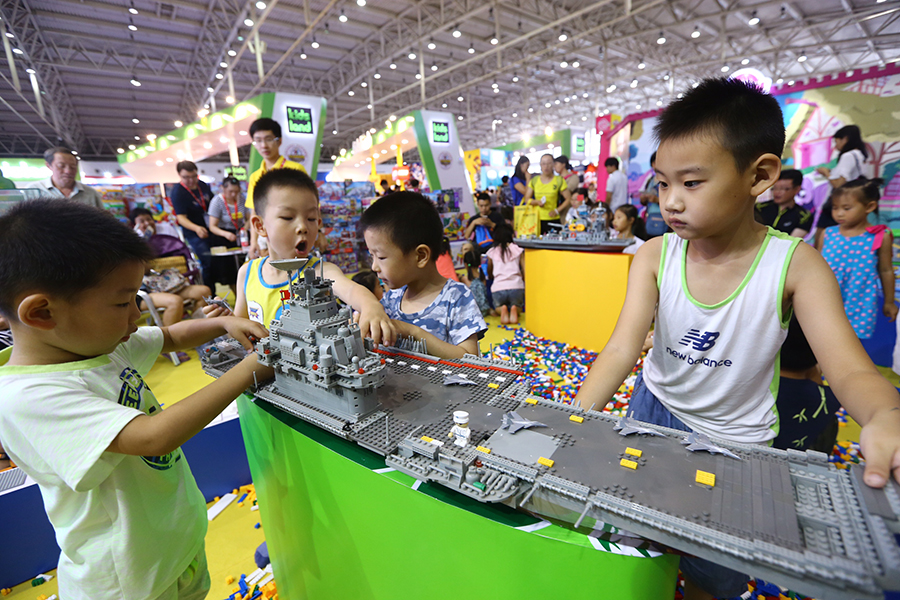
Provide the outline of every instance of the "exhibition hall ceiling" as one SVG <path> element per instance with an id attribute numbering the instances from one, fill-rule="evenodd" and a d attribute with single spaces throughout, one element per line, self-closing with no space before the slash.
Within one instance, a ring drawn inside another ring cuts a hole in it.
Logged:
<path id="1" fill-rule="evenodd" d="M 595 115 L 606 110 L 623 115 L 662 107 L 700 78 L 723 75 L 747 65 L 785 82 L 893 63 L 900 59 L 900 0 L 884 0 L 355 0 L 0 0 L 0 156 L 35 156 L 60 139 L 86 157 L 113 157 L 119 150 L 198 118 L 198 111 L 219 109 L 265 91 L 285 91 L 324 96 L 328 104 L 321 159 L 327 161 L 370 128 L 382 129 L 387 118 L 421 108 L 454 112 L 464 148 L 495 146 L 550 128 L 591 126 Z"/>

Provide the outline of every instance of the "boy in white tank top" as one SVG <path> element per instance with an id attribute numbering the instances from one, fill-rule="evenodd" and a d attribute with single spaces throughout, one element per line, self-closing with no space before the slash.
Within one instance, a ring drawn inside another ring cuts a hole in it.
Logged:
<path id="1" fill-rule="evenodd" d="M 782 113 L 774 98 L 738 80 L 714 79 L 705 81 L 665 109 L 654 130 L 659 142 L 656 167 L 661 212 L 674 233 L 647 241 L 637 252 L 631 268 L 625 302 L 612 337 L 597 358 L 576 399 L 584 409 L 603 407 L 634 366 L 655 316 L 654 346 L 645 362 L 643 380 L 636 385 L 631 404 L 636 419 L 743 443 L 768 443 L 778 435 L 778 417 L 775 407 L 779 376 L 779 353 L 793 310 L 835 394 L 854 419 L 863 427 L 860 440 L 866 460 L 865 482 L 882 488 L 891 474 L 900 481 L 900 398 L 895 388 L 881 376 L 861 346 L 846 318 L 837 282 L 827 264 L 813 248 L 755 222 L 755 199 L 779 179 L 785 136 Z M 681 560 L 685 581 L 685 600 L 739 595 L 746 591 L 746 576 L 700 559 L 686 557 Z"/>

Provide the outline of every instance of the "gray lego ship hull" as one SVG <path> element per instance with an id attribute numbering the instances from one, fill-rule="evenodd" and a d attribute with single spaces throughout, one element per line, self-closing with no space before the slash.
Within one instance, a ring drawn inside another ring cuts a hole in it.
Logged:
<path id="1" fill-rule="evenodd" d="M 435 482 L 483 502 L 501 502 L 582 527 L 600 520 L 674 548 L 821 599 L 883 598 L 883 590 L 900 590 L 900 487 L 893 481 L 883 491 L 865 487 L 860 466 L 838 471 L 822 453 L 787 451 L 702 439 L 680 432 L 577 409 L 530 396 L 514 364 L 471 356 L 451 361 L 395 349 L 374 351 L 368 346 L 355 362 L 335 368 L 329 381 L 345 390 L 370 382 L 374 404 L 347 404 L 339 393 L 317 394 L 310 389 L 319 385 L 297 375 L 319 374 L 310 361 L 302 365 L 284 351 L 303 339 L 318 350 L 316 361 L 339 354 L 330 343 L 343 344 L 354 332 L 338 321 L 331 335 L 318 339 L 309 332 L 333 323 L 310 322 L 306 330 L 289 333 L 274 324 L 275 336 L 258 345 L 257 353 L 280 369 L 287 368 L 290 386 L 278 378 L 255 391 L 257 401 L 267 402 L 385 457 L 386 464 L 418 479 Z M 217 377 L 245 355 L 237 344 L 222 344 L 202 357 L 206 371 Z M 453 410 L 469 413 L 469 443 L 463 448 L 452 443 Z M 356 364 L 356 379 L 344 379 Z M 447 385 L 465 380 L 469 385 Z"/>

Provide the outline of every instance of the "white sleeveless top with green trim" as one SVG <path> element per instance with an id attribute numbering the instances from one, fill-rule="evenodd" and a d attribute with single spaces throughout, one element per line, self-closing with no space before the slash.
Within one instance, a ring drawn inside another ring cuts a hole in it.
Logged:
<path id="1" fill-rule="evenodd" d="M 751 267 L 739 286 L 728 298 L 714 305 L 702 305 L 690 295 L 685 276 L 687 242 L 671 233 L 664 236 L 657 284 L 659 292 L 653 348 L 644 363 L 644 380 L 647 387 L 671 413 L 695 431 L 727 440 L 742 443 L 766 443 L 778 436 L 779 422 L 775 404 L 780 376 L 780 348 L 786 337 L 790 314 L 782 314 L 783 289 L 790 260 L 801 239 L 770 229 Z"/>

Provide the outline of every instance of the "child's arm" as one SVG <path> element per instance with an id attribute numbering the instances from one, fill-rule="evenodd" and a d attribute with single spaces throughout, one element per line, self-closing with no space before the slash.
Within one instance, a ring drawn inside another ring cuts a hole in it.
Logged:
<path id="1" fill-rule="evenodd" d="M 892 253 L 893 249 L 892 236 L 890 231 L 885 231 L 883 240 L 878 252 L 878 268 L 883 290 L 884 299 L 883 314 L 892 321 L 896 319 L 898 312 L 898 308 L 895 303 L 895 278 L 892 261 Z"/>
<path id="2" fill-rule="evenodd" d="M 162 328 L 164 339 L 162 353 L 166 353 L 198 346 L 226 333 L 230 335 L 240 342 L 245 349 L 252 350 L 253 346 L 249 338 L 254 337 L 261 339 L 268 336 L 268 331 L 260 324 L 245 318 L 233 317 L 222 317 L 214 319 L 190 319 Z"/>
<path id="3" fill-rule="evenodd" d="M 333 288 L 335 295 L 359 313 L 358 323 L 363 337 L 371 337 L 375 343 L 393 346 L 396 341 L 397 333 L 394 325 L 387 315 L 382 305 L 368 289 L 346 277 L 336 265 L 326 262 L 324 266 L 325 277 L 334 281 Z M 241 296 L 239 291 L 238 297 L 239 301 Z"/>
<path id="4" fill-rule="evenodd" d="M 493 279 L 493 263 L 492 259 L 488 256 L 488 266 L 487 270 L 488 274 L 488 279 Z"/>
<path id="5" fill-rule="evenodd" d="M 441 340 L 429 332 L 415 325 L 394 319 L 393 324 L 397 331 L 398 335 L 402 335 L 426 341 L 426 347 L 429 354 L 443 358 L 460 358 L 466 354 L 478 355 L 477 334 L 473 334 L 456 346 L 450 342 L 446 342 Z"/>
<path id="6" fill-rule="evenodd" d="M 884 487 L 891 470 L 900 481 L 900 397 L 895 389 L 878 371 L 864 350 L 847 319 L 836 279 L 824 259 L 810 248 L 801 243 L 795 252 L 786 278 L 785 297 L 791 299 L 799 322 L 819 363 L 836 396 L 854 419 L 863 427 L 860 439 L 863 454 L 866 458 L 865 482 L 872 487 Z"/>
<path id="7" fill-rule="evenodd" d="M 140 415 L 131 420 L 118 434 L 106 450 L 113 452 L 130 455 L 151 456 L 161 456 L 173 451 L 199 432 L 240 394 L 254 382 L 254 372 L 259 383 L 273 377 L 273 370 L 260 364 L 255 353 L 249 355 L 240 363 L 228 371 L 214 382 L 163 411 L 152 416 Z"/>
<path id="8" fill-rule="evenodd" d="M 816 250 L 821 253 L 824 245 L 824 229 L 819 229 L 816 233 L 814 244 Z M 822 235 L 818 234 L 822 231 Z"/>
<path id="9" fill-rule="evenodd" d="M 637 251 L 630 270 L 625 300 L 615 328 L 609 341 L 598 356 L 577 395 L 575 400 L 584 409 L 602 409 L 610 399 L 633 368 L 639 356 L 654 316 L 655 307 L 659 296 L 656 279 L 662 245 L 662 238 L 655 238 L 648 241 Z"/>
<path id="10" fill-rule="evenodd" d="M 208 304 L 201 309 L 205 317 L 209 318 L 223 316 L 236 316 L 245 318 L 249 318 L 246 298 L 244 294 L 245 283 L 250 262 L 247 262 L 239 269 L 236 286 L 237 290 L 236 295 L 236 299 L 234 311 L 228 311 L 214 304 Z"/>

